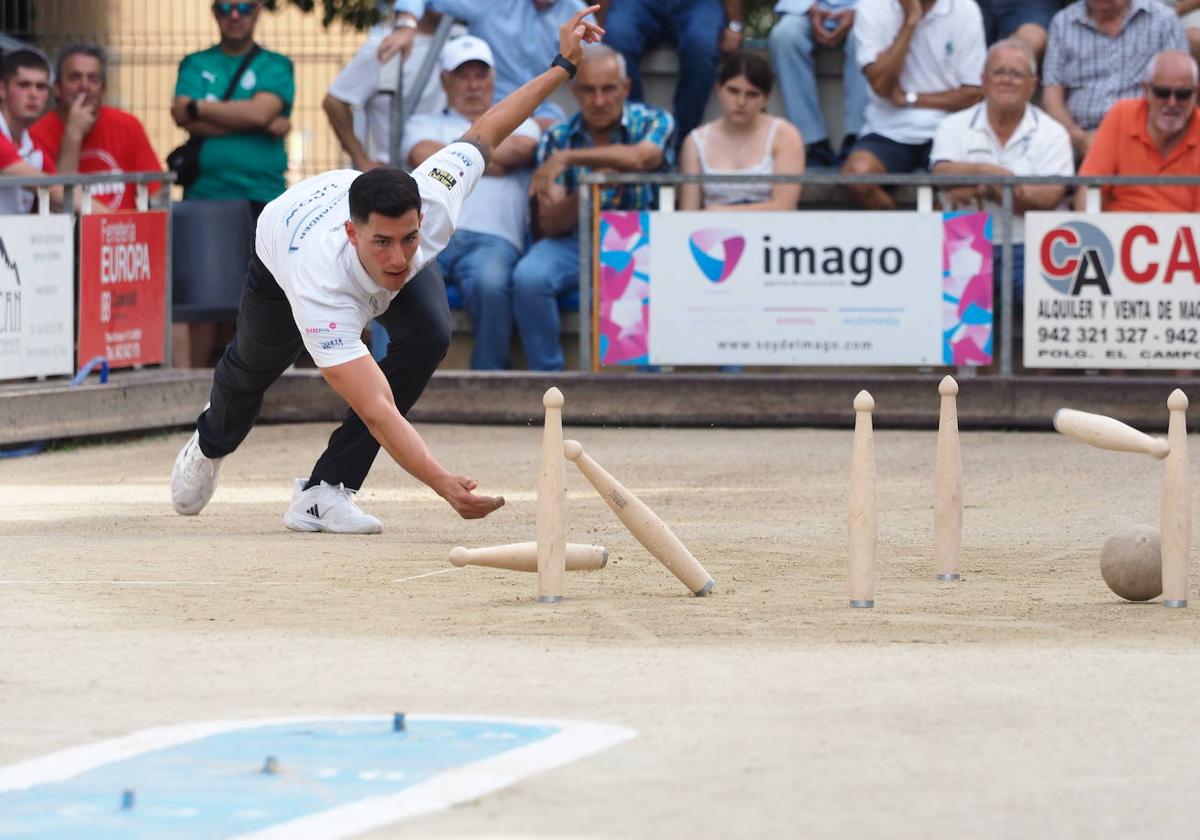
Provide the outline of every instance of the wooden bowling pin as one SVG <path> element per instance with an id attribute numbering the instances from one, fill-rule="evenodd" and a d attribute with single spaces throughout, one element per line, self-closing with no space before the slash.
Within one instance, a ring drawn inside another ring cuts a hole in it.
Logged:
<path id="1" fill-rule="evenodd" d="M 537 543 L 532 541 L 469 549 L 460 545 L 451 550 L 448 558 L 452 564 L 459 567 L 469 565 L 523 572 L 534 572 L 538 571 L 537 558 Z M 565 549 L 565 571 L 592 571 L 605 568 L 608 558 L 607 548 L 598 545 L 567 543 Z"/>
<path id="2" fill-rule="evenodd" d="M 566 457 L 575 464 L 633 536 L 695 595 L 702 596 L 710 592 L 715 585 L 715 581 L 665 523 L 643 502 L 626 488 L 583 451 L 582 445 L 578 441 L 566 440 L 563 447 Z"/>
<path id="3" fill-rule="evenodd" d="M 1191 525 L 1191 485 L 1186 423 L 1187 396 L 1178 388 L 1170 394 L 1167 403 L 1170 413 L 1168 436 L 1169 452 L 1165 459 L 1161 529 L 1161 548 L 1163 605 L 1170 608 L 1182 608 L 1187 606 Z"/>
<path id="4" fill-rule="evenodd" d="M 856 412 L 852 454 L 847 525 L 849 549 L 849 578 L 850 606 L 858 608 L 873 608 L 876 582 L 877 519 L 873 441 L 872 413 L 875 403 L 870 394 L 864 390 L 858 393 L 853 404 Z"/>
<path id="5" fill-rule="evenodd" d="M 536 526 L 537 546 L 538 601 L 544 603 L 556 603 L 562 600 L 566 545 L 564 515 L 565 499 L 565 465 L 563 459 L 563 437 L 561 413 L 564 397 L 559 389 L 553 387 L 545 392 L 543 399 L 545 414 L 541 463 L 537 492 Z"/>
<path id="6" fill-rule="evenodd" d="M 1094 447 L 1108 450 L 1144 454 L 1161 459 L 1167 456 L 1169 445 L 1167 441 L 1147 435 L 1111 417 L 1064 408 L 1057 411 L 1054 417 L 1054 426 L 1057 431 Z"/>
<path id="7" fill-rule="evenodd" d="M 951 581 L 960 580 L 959 567 L 962 526 L 962 477 L 956 402 L 959 386 L 951 376 L 947 375 L 939 383 L 940 412 L 934 474 L 934 518 L 936 574 L 939 580 Z"/>

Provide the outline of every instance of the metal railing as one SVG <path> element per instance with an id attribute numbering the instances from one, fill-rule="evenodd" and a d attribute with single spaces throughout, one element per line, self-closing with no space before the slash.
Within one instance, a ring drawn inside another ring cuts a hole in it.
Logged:
<path id="1" fill-rule="evenodd" d="M 159 172 L 106 173 L 92 175 L 69 174 L 34 177 L 0 176 L 0 188 L 33 188 L 38 197 L 38 215 L 50 215 L 50 188 L 56 186 L 64 187 L 63 214 L 74 214 L 76 210 L 76 191 L 80 188 L 118 183 L 134 184 L 136 188 L 136 209 L 140 211 L 152 209 L 166 210 L 164 314 L 164 368 L 172 365 L 172 310 L 173 278 L 172 274 L 173 242 L 171 227 L 172 199 L 170 186 L 175 180 L 175 174 L 169 171 Z M 83 188 L 81 198 L 78 202 L 78 211 L 84 215 L 92 213 L 91 193 Z M 150 185 L 161 182 L 167 187 L 159 191 L 160 206 L 151 209 L 149 191 Z M 76 265 L 76 282 L 78 282 L 78 265 Z"/>
<path id="2" fill-rule="evenodd" d="M 581 370 L 592 369 L 592 301 L 594 254 L 595 244 L 592 240 L 594 208 L 598 205 L 600 187 L 625 184 L 653 184 L 662 187 L 659 203 L 664 212 L 674 211 L 674 186 L 681 184 L 719 183 L 753 183 L 843 186 L 851 185 L 908 186 L 917 188 L 916 211 L 934 212 L 933 193 L 935 189 L 980 185 L 1000 187 L 1001 274 L 1000 278 L 1000 376 L 1012 376 L 1014 367 L 1013 302 L 1013 190 L 1021 186 L 1056 185 L 1087 188 L 1086 213 L 1100 213 L 1099 188 L 1107 186 L 1155 186 L 1200 187 L 1200 176 L 1043 176 L 935 175 L 927 173 L 853 175 L 836 172 L 815 172 L 796 175 L 769 175 L 654 173 L 590 173 L 582 175 L 578 213 L 580 325 L 579 346 Z"/>

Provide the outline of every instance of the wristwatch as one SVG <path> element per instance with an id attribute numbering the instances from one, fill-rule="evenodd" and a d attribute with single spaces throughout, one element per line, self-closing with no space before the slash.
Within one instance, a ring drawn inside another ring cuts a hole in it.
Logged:
<path id="1" fill-rule="evenodd" d="M 187 116 L 190 120 L 196 120 L 200 118 L 198 104 L 197 100 L 189 100 L 186 105 L 185 109 Z"/>
<path id="2" fill-rule="evenodd" d="M 742 33 L 744 29 L 744 23 L 740 20 L 730 20 L 727 25 L 727 28 L 734 33 Z"/>
<path id="3" fill-rule="evenodd" d="M 577 72 L 577 66 L 559 53 L 553 59 L 550 66 L 553 67 L 557 66 L 563 68 L 568 74 L 569 79 L 574 79 Z"/>
<path id="4" fill-rule="evenodd" d="M 915 106 L 918 100 L 918 93 L 911 91 L 905 93 L 904 99 L 907 106 L 911 107 Z"/>
<path id="5" fill-rule="evenodd" d="M 418 24 L 416 20 L 410 17 L 397 17 L 394 22 L 394 29 L 406 28 L 414 30 L 418 28 Z"/>

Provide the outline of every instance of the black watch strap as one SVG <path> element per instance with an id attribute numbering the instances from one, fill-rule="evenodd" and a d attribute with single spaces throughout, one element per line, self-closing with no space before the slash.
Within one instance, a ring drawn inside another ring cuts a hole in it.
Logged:
<path id="1" fill-rule="evenodd" d="M 199 119 L 199 115 L 198 104 L 196 100 L 189 100 L 185 107 L 186 113 L 189 118 L 193 120 Z"/>
<path id="2" fill-rule="evenodd" d="M 577 73 L 577 65 L 567 59 L 560 53 L 553 58 L 550 67 L 558 66 L 563 68 L 568 74 L 569 79 L 573 79 Z"/>

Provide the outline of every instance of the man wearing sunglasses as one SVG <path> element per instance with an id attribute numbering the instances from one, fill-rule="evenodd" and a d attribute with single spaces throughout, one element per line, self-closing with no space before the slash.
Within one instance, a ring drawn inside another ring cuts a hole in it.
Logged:
<path id="1" fill-rule="evenodd" d="M 219 44 L 184 57 L 180 65 L 171 113 L 175 123 L 190 134 L 205 138 L 200 152 L 200 175 L 184 192 L 186 199 L 249 200 L 255 217 L 264 205 L 284 192 L 287 157 L 283 138 L 291 126 L 288 121 L 294 98 L 293 66 L 290 58 L 261 48 L 243 71 L 228 100 L 222 100 L 245 56 L 254 48 L 254 31 L 262 9 L 260 0 L 245 2 L 213 2 L 212 10 L 220 32 Z"/>
<path id="2" fill-rule="evenodd" d="M 574 15 L 559 29 L 559 52 L 548 68 L 477 118 L 459 141 L 437 150 L 409 176 L 399 169 L 339 170 L 302 181 L 264 209 L 258 224 L 255 255 L 248 270 L 235 339 L 216 368 L 210 403 L 198 418 L 197 430 L 176 458 L 171 484 L 173 506 L 182 515 L 197 515 L 211 498 L 222 459 L 237 448 L 255 422 L 265 390 L 307 349 L 329 383 L 352 409 L 307 479 L 298 479 L 284 523 L 291 530 L 379 534 L 383 525 L 352 501 L 382 446 L 399 465 L 442 497 L 465 519 L 481 518 L 503 505 L 503 498 L 476 495 L 476 481 L 443 468 L 405 417 L 449 347 L 450 319 L 444 288 L 436 273 L 420 273 L 446 246 L 454 232 L 465 199 L 477 185 L 496 148 L 569 78 L 583 58 L 583 42 L 598 43 L 604 30 L 583 18 L 598 9 L 594 6 Z M 377 365 L 360 338 L 367 322 L 382 318 L 390 337 L 387 356 Z"/>
<path id="3" fill-rule="evenodd" d="M 1200 122 L 1197 118 L 1198 63 L 1185 51 L 1170 50 L 1158 53 L 1151 62 L 1141 98 L 1120 100 L 1112 107 L 1101 123 L 1093 143 L 1079 170 L 1079 175 L 1200 175 Z M 1102 209 L 1113 212 L 1200 212 L 1200 188 L 1191 186 L 1123 185 L 1102 188 Z M 1078 190 L 1075 207 L 1082 212 L 1085 206 L 1085 190 Z"/>

